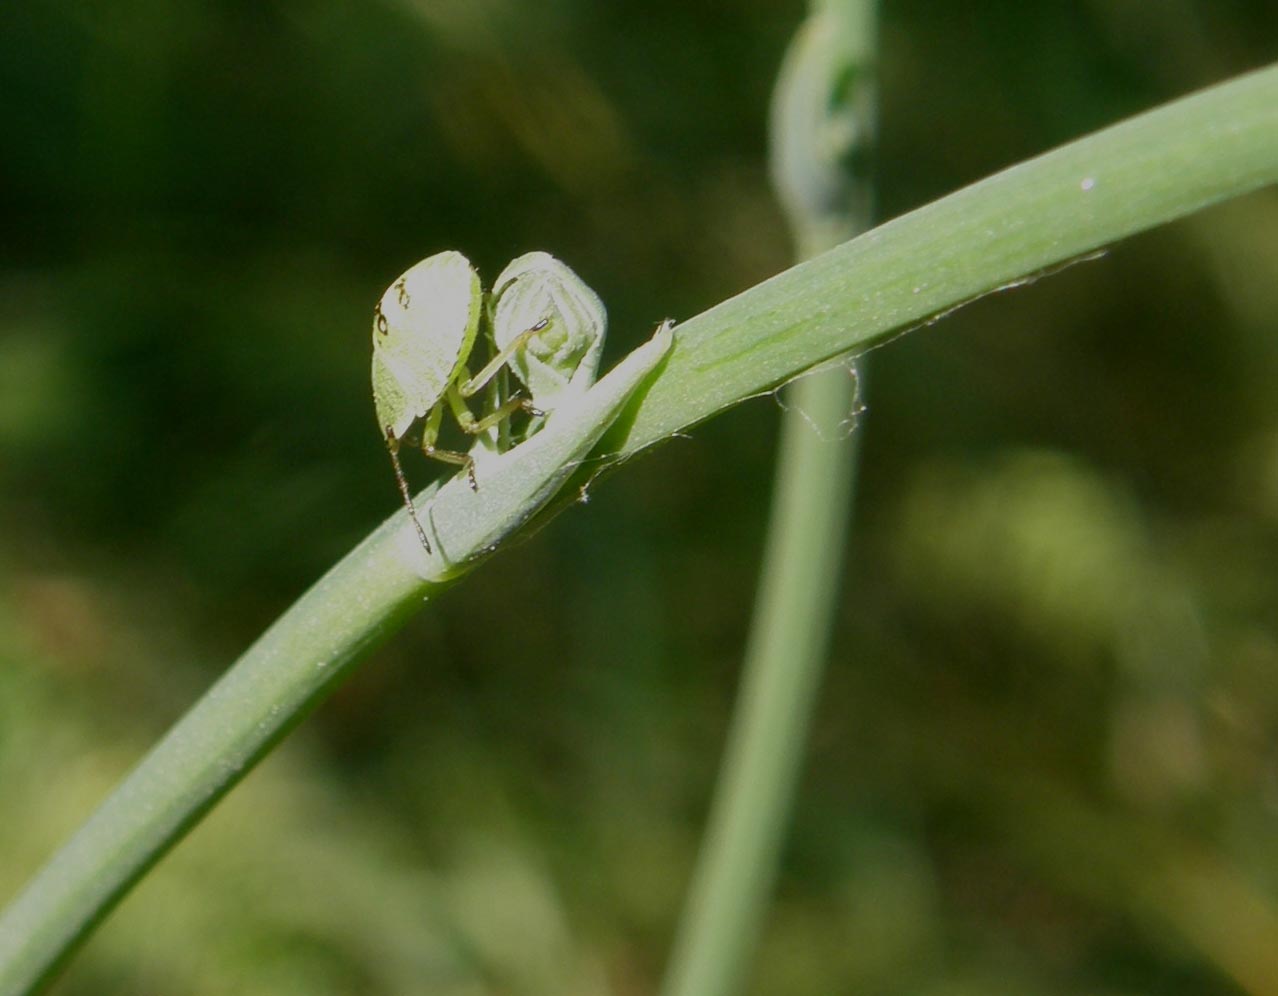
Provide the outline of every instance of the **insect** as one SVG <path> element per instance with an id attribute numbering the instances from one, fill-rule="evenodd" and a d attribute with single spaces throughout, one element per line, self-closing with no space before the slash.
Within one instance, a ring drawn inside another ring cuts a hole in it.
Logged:
<path id="1" fill-rule="evenodd" d="M 508 366 L 527 390 L 533 406 L 547 414 L 594 384 L 597 373 L 607 326 L 606 310 L 598 295 L 566 265 L 546 252 L 532 252 L 514 259 L 501 273 L 489 298 L 490 327 L 496 348 L 506 351 L 517 341 L 524 330 L 544 320 L 546 326 L 526 341 L 525 348 L 510 355 Z"/>
<path id="2" fill-rule="evenodd" d="M 472 455 L 436 446 L 446 409 L 465 433 L 478 437 L 522 409 L 533 416 L 524 436 L 536 431 L 545 415 L 565 397 L 569 386 L 589 387 L 594 380 L 607 317 L 597 296 L 566 266 L 546 253 L 530 253 L 509 264 L 487 308 L 479 276 L 465 256 L 448 250 L 418 262 L 389 286 L 374 310 L 372 384 L 376 416 L 393 464 L 399 490 L 425 550 L 432 547 L 418 518 L 399 457 L 399 449 L 420 422 L 420 446 L 426 457 L 461 466 L 473 490 L 478 489 Z M 488 385 L 505 365 L 511 367 L 530 395 L 503 398 L 500 390 L 490 390 L 485 412 L 476 418 L 467 401 Z M 472 377 L 467 366 L 483 323 L 487 321 L 495 352 L 491 360 Z M 509 435 L 498 445 L 509 445 Z"/>

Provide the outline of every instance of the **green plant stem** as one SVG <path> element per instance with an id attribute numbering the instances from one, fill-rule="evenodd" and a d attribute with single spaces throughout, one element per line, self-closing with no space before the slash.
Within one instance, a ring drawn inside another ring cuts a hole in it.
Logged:
<path id="1" fill-rule="evenodd" d="M 843 554 L 843 540 L 855 459 L 854 440 L 827 440 L 800 415 L 784 418 L 777 470 L 777 487 L 741 685 L 713 804 L 662 991 L 666 996 L 717 996 L 736 991 L 766 910 L 792 798 L 805 751 L 807 729 L 823 670 Z M 850 371 L 834 367 L 803 379 L 790 396 L 819 425 L 837 425 L 850 412 Z"/>
<path id="2" fill-rule="evenodd" d="M 814 372 L 787 387 L 769 529 L 740 690 L 708 821 L 662 990 L 665 996 L 725 996 L 738 990 L 763 924 L 807 744 L 807 734 L 828 651 L 854 491 L 858 441 L 848 425 L 857 405 L 857 372 L 850 362 Z M 866 162 L 875 119 L 871 71 L 875 37 L 875 0 L 829 0 L 816 4 L 792 43 L 778 80 L 771 113 L 772 174 L 802 258 L 828 249 L 869 225 L 870 184 L 852 165 Z"/>
<path id="3" fill-rule="evenodd" d="M 0 994 L 31 993 L 47 980 L 121 895 L 350 670 L 414 612 L 423 595 L 423 582 L 407 569 L 396 569 L 385 548 L 389 537 L 403 528 L 389 520 L 307 592 L 151 751 L 0 919 Z"/>
<path id="4" fill-rule="evenodd" d="M 1030 161 L 894 221 L 707 311 L 676 329 L 675 346 L 646 388 L 633 395 L 595 451 L 616 463 L 746 398 L 772 389 L 823 360 L 874 344 L 978 296 L 1123 237 L 1278 180 L 1278 68 L 1270 68 L 1201 92 Z M 380 640 L 387 638 L 438 585 L 427 584 L 403 550 L 416 541 L 405 514 L 400 511 L 343 560 L 281 618 L 159 744 L 0 918 L 0 995 L 32 992 L 142 874 Z M 485 520 L 466 527 L 490 547 L 523 521 L 516 516 L 506 524 Z M 444 515 L 439 534 L 451 537 Z"/>
<path id="5" fill-rule="evenodd" d="M 1087 254 L 1127 236 L 1278 181 L 1278 67 L 1269 67 L 1185 97 L 1012 167 L 885 224 L 727 300 L 677 327 L 675 347 L 632 421 L 623 420 L 604 442 L 626 457 L 740 401 L 770 391 L 809 367 L 852 350 L 864 350 L 984 295 Z"/>
<path id="6" fill-rule="evenodd" d="M 45 982 L 129 887 L 375 646 L 398 628 L 421 604 L 456 581 L 557 491 L 569 467 L 586 452 L 669 346 L 669 335 L 659 333 L 574 403 L 553 413 L 542 432 L 507 454 L 493 456 L 483 464 L 483 488 L 472 493 L 463 475 L 421 497 L 423 516 L 439 540 L 434 554 L 427 557 L 407 516 L 398 512 L 327 574 L 265 633 L 138 765 L 0 917 L 0 995 L 29 993 Z"/>

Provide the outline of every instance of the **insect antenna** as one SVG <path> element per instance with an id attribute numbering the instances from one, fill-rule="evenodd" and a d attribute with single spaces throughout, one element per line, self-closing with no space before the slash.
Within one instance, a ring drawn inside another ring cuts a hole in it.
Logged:
<path id="1" fill-rule="evenodd" d="M 433 553 L 432 548 L 420 521 L 398 456 L 398 443 L 388 431 L 387 439 L 388 449 L 397 483 L 406 508 L 422 544 L 428 554 Z"/>

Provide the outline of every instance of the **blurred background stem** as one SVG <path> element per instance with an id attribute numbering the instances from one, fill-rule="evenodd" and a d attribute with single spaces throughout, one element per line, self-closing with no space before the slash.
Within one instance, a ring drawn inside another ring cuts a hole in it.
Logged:
<path id="1" fill-rule="evenodd" d="M 1004 10 L 896 23 L 914 53 L 893 118 L 905 142 L 877 193 L 891 215 L 1009 162 L 1017 163 L 702 311 L 724 285 L 751 286 L 787 254 L 776 231 L 723 225 L 767 200 L 766 189 L 737 189 L 760 101 L 728 86 L 655 86 L 653 70 L 695 38 L 694 68 L 737 80 L 785 43 L 771 18 L 734 18 L 734 30 L 704 32 L 704 4 L 674 5 L 661 32 L 648 5 L 588 18 L 594 36 L 524 4 L 454 21 L 408 26 L 386 8 L 318 5 L 329 17 L 222 17 L 202 3 L 95 14 L 40 1 L 0 8 L 0 46 L 14 83 L 0 104 L 14 177 L 3 200 L 18 239 L 0 271 L 0 521 L 0 810 L 0 893 L 11 895 L 231 655 L 397 499 L 367 410 L 367 301 L 426 244 L 464 246 L 487 266 L 519 244 L 551 247 L 608 287 L 617 330 L 689 313 L 658 376 L 597 451 L 625 459 L 839 355 L 868 347 L 1105 245 L 1278 180 L 1278 67 L 1237 77 L 1023 161 L 1023 155 L 1269 58 L 1266 21 L 1231 14 L 1234 42 L 1209 44 L 1203 16 L 1133 8 L 1126 15 L 1204 47 L 1197 71 L 1160 58 L 1156 80 L 1117 57 L 1096 11 Z M 1123 249 L 895 347 L 874 372 L 911 424 L 878 454 L 872 518 L 888 529 L 858 560 L 868 605 L 849 595 L 862 667 L 821 694 L 828 715 L 857 714 L 857 725 L 832 724 L 815 774 L 851 803 L 804 814 L 810 837 L 833 844 L 786 896 L 790 945 L 755 988 L 783 993 L 947 989 L 1059 993 L 1062 975 L 1099 991 L 1151 977 L 1188 992 L 1210 991 L 1219 969 L 1259 996 L 1272 978 L 1271 815 L 1266 808 L 1275 657 L 1274 197 L 1261 192 Z M 761 480 L 751 421 L 698 428 L 694 474 L 668 470 L 593 507 L 624 526 L 604 543 L 530 547 L 403 636 L 296 749 L 332 807 L 289 787 L 290 763 L 273 765 L 153 878 L 79 961 L 66 993 L 274 991 L 302 978 L 310 991 L 551 993 L 600 991 L 598 968 L 683 881 L 686 800 L 720 650 L 706 630 L 751 597 L 735 562 L 761 517 L 759 488 L 709 491 L 702 468 L 729 482 Z M 170 737 L 145 764 L 189 804 L 161 828 L 155 796 L 109 804 L 107 825 L 157 831 L 139 875 L 213 804 L 182 773 L 229 784 L 422 601 L 387 527 L 341 564 L 248 655 L 204 712 L 206 738 Z M 538 857 L 515 863 L 517 889 L 466 855 L 479 827 L 526 856 L 560 848 L 572 883 L 599 841 L 596 897 L 558 892 Z M 893 848 L 896 889 L 871 890 L 856 842 L 870 820 Z M 517 929 L 498 929 L 475 893 L 537 900 Z M 572 921 L 604 924 L 567 951 L 523 927 Z M 113 887 L 83 864 L 63 892 L 103 898 Z M 970 937 L 974 912 L 991 930 L 955 965 L 952 937 Z M 36 904 L 54 916 L 99 917 L 46 895 Z M 9 919 L 33 942 L 31 907 L 21 900 Z M 901 929 L 895 948 L 865 939 L 877 925 Z M 805 253 L 825 243 L 813 225 L 797 233 Z M 246 60 L 267 50 L 323 57 Z"/>
<path id="2" fill-rule="evenodd" d="M 858 370 L 849 360 L 814 372 L 786 387 L 772 511 L 741 687 L 709 819 L 663 987 L 666 996 L 724 996 L 739 989 L 767 908 L 830 641 L 854 493 L 858 446 L 853 422 L 858 406 Z M 874 0 L 816 0 L 793 40 L 780 71 L 770 112 L 771 168 L 774 188 L 786 212 L 799 260 L 819 254 L 869 228 L 871 191 L 866 168 L 874 126 L 873 68 L 876 14 Z"/>

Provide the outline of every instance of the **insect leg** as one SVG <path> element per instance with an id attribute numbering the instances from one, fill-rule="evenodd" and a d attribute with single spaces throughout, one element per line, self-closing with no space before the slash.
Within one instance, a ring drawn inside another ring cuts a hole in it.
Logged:
<path id="1" fill-rule="evenodd" d="M 422 430 L 421 448 L 424 455 L 431 459 L 458 465 L 465 470 L 471 491 L 477 490 L 473 458 L 467 454 L 440 448 L 435 445 L 440 428 L 444 409 L 442 405 L 438 405 L 429 414 Z M 455 388 L 448 391 L 449 404 L 461 425 L 463 417 L 454 403 Z M 468 421 L 473 422 L 473 417 L 461 399 L 457 397 L 457 402 Z"/>
<path id="2" fill-rule="evenodd" d="M 485 385 L 510 358 L 524 346 L 531 337 L 544 330 L 549 324 L 549 318 L 543 318 L 532 326 L 519 334 L 503 349 L 496 354 L 490 362 L 473 377 L 461 384 L 459 389 L 463 398 L 468 398 Z"/>
<path id="3" fill-rule="evenodd" d="M 514 413 L 521 410 L 533 416 L 544 416 L 545 413 L 535 407 L 529 399 L 522 397 L 513 397 L 482 418 L 476 419 L 468 409 L 462 408 L 464 414 L 458 414 L 458 423 L 464 431 L 470 434 L 480 434 L 497 425 Z"/>

